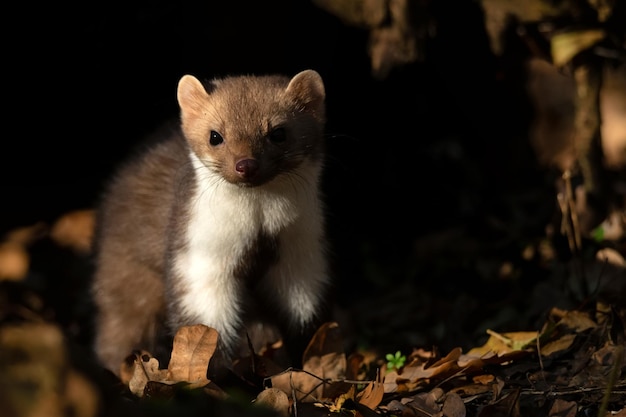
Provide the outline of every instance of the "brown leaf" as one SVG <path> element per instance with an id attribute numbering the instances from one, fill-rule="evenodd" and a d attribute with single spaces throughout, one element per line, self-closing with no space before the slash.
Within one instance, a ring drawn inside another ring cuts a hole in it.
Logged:
<path id="1" fill-rule="evenodd" d="M 370 382 L 356 397 L 358 402 L 370 408 L 370 409 L 374 409 L 379 405 L 382 400 L 384 393 L 384 387 L 380 369 L 377 369 L 376 380 Z"/>
<path id="2" fill-rule="evenodd" d="M 289 370 L 270 377 L 272 387 L 282 390 L 284 392 L 291 398 L 295 395 L 295 401 L 314 402 L 321 399 L 317 390 L 324 383 L 323 379 L 316 375 L 312 375 L 299 370 Z"/>
<path id="3" fill-rule="evenodd" d="M 453 392 L 449 392 L 446 396 L 442 407 L 442 411 L 444 416 L 449 417 L 466 417 L 466 408 L 462 398 L 458 394 Z"/>
<path id="4" fill-rule="evenodd" d="M 436 416 L 440 415 L 441 407 L 439 401 L 444 392 L 440 388 L 436 388 L 431 391 L 419 393 L 412 397 L 412 401 L 408 402 L 407 405 L 416 411 L 418 416 Z"/>
<path id="5" fill-rule="evenodd" d="M 177 332 L 174 338 L 172 353 L 168 369 L 168 380 L 180 382 L 180 380 L 197 384 L 208 383 L 207 374 L 209 362 L 217 347 L 218 334 L 216 330 L 205 325 L 198 324 L 194 325 L 181 327 Z"/>
<path id="6" fill-rule="evenodd" d="M 27 249 L 31 244 L 45 236 L 48 230 L 47 225 L 41 221 L 30 226 L 21 227 L 11 230 L 5 235 L 0 243 L 0 280 L 19 281 L 26 277 L 30 266 L 30 256 Z"/>
<path id="7" fill-rule="evenodd" d="M 7 234 L 3 240 L 7 242 L 15 243 L 25 247 L 30 245 L 36 241 L 44 237 L 48 231 L 48 226 L 42 222 L 38 222 L 30 226 L 20 227 L 12 230 Z"/>
<path id="8" fill-rule="evenodd" d="M 69 212 L 63 215 L 55 221 L 51 228 L 50 236 L 55 242 L 61 246 L 70 248 L 80 253 L 88 253 L 91 249 L 92 242 L 95 225 L 95 210 L 85 209 L 87 210 L 77 210 Z"/>
<path id="9" fill-rule="evenodd" d="M 120 367 L 120 379 L 122 383 L 128 385 L 134 374 L 137 360 L 141 360 L 141 357 L 153 357 L 148 351 L 142 350 L 140 351 L 135 351 L 127 356 L 122 363 Z"/>
<path id="10" fill-rule="evenodd" d="M 157 359 L 151 356 L 143 354 L 145 355 L 136 355 L 136 356 L 132 370 L 133 372 L 128 384 L 130 391 L 138 397 L 143 397 L 146 385 L 151 381 L 161 381 L 167 377 L 167 371 L 159 369 L 159 363 Z"/>
<path id="11" fill-rule="evenodd" d="M 499 333 L 489 329 L 486 331 L 490 336 L 486 343 L 480 347 L 476 347 L 470 350 L 466 355 L 473 356 L 482 356 L 490 352 L 500 355 L 515 351 L 523 350 L 530 345 L 534 346 L 534 342 L 538 336 L 538 332 L 521 332 Z"/>
<path id="12" fill-rule="evenodd" d="M 430 364 L 417 357 L 408 365 L 403 367 L 400 373 L 392 372 L 388 372 L 384 378 L 384 383 L 385 393 L 411 391 L 418 387 L 422 383 L 427 382 L 429 378 L 436 376 L 448 375 L 460 370 L 457 362 L 462 352 L 460 348 L 454 348 L 444 357 L 437 360 Z"/>
<path id="13" fill-rule="evenodd" d="M 288 397 L 286 393 L 280 389 L 274 388 L 267 388 L 259 393 L 256 398 L 255 405 L 262 406 L 275 410 L 278 416 L 287 417 L 289 416 L 289 412 L 290 402 Z"/>
<path id="14" fill-rule="evenodd" d="M 11 242 L 6 242 L 4 243 L 0 243 L 0 280 L 19 281 L 25 278 L 28 272 L 30 261 L 30 257 L 26 250 L 22 245 Z"/>
<path id="15" fill-rule="evenodd" d="M 320 326 L 320 327 L 313 336 L 303 354 L 303 361 L 304 367 L 313 358 L 322 356 L 328 353 L 343 353 L 343 339 L 337 322 L 327 322 Z"/>
<path id="16" fill-rule="evenodd" d="M 510 417 L 521 417 L 519 404 L 520 390 L 517 389 L 505 395 L 499 400 L 484 406 L 480 411 L 477 417 L 505 416 Z"/>
<path id="17" fill-rule="evenodd" d="M 295 393 L 297 401 L 316 401 L 322 398 L 333 398 L 349 389 L 349 384 L 342 382 L 345 378 L 347 363 L 346 355 L 343 351 L 343 342 L 338 324 L 330 321 L 319 328 L 308 345 L 303 356 L 303 371 L 290 370 L 271 377 L 272 386 L 281 389 L 290 396 Z"/>
<path id="18" fill-rule="evenodd" d="M 575 310 L 567 311 L 563 311 L 555 308 L 551 311 L 550 315 L 560 318 L 557 324 L 577 332 L 581 332 L 591 328 L 597 327 L 595 321 L 590 317 L 588 313 L 580 311 Z"/>
<path id="19" fill-rule="evenodd" d="M 577 410 L 578 406 L 576 402 L 572 401 L 567 401 L 557 398 L 552 405 L 548 415 L 551 417 L 575 417 L 577 414 Z"/>
<path id="20" fill-rule="evenodd" d="M 606 37 L 605 31 L 601 29 L 587 29 L 589 30 L 569 31 L 554 34 L 551 38 L 551 54 L 554 65 L 558 67 L 562 67 L 566 65 L 579 53 L 590 48 Z"/>
<path id="21" fill-rule="evenodd" d="M 542 356 L 549 356 L 554 353 L 563 351 L 569 349 L 576 337 L 576 334 L 566 334 L 556 340 L 547 343 L 541 347 L 540 351 Z"/>

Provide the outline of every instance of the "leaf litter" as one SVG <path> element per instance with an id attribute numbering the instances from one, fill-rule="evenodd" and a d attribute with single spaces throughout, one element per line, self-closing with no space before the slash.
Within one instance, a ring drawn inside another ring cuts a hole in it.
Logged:
<path id="1" fill-rule="evenodd" d="M 209 378 L 208 369 L 215 352 L 219 335 L 216 330 L 203 325 L 181 327 L 176 334 L 168 367 L 162 368 L 150 351 L 133 352 L 123 364 L 120 380 L 104 377 L 94 364 L 84 365 L 91 358 L 74 345 L 41 294 L 20 284 L 19 272 L 28 271 L 29 249 L 39 240 L 48 238 L 78 254 L 87 254 L 92 224 L 89 210 L 67 214 L 49 229 L 41 223 L 17 230 L 4 238 L 0 261 L 7 258 L 9 267 L 0 262 L 0 271 L 8 271 L 0 285 L 0 402 L 4 416 L 62 416 L 69 410 L 77 417 L 108 415 L 151 415 L 155 408 L 162 410 L 157 415 L 176 415 L 184 409 L 193 414 L 212 410 L 221 415 L 322 416 L 421 416 L 476 417 L 537 415 L 556 416 L 601 415 L 626 416 L 626 363 L 624 351 L 626 312 L 623 305 L 590 300 L 573 309 L 552 308 L 540 329 L 502 333 L 487 328 L 485 343 L 466 350 L 458 346 L 442 353 L 437 349 L 414 348 L 399 365 L 389 367 L 384 353 L 363 349 L 347 351 L 342 329 L 337 322 L 326 323 L 319 328 L 303 355 L 303 369 L 282 368 L 271 360 L 282 347 L 280 341 L 233 363 L 231 379 L 223 387 Z M 619 254 L 611 251 L 614 265 L 624 261 Z M 15 268 L 15 258 L 6 254 L 21 253 Z"/>

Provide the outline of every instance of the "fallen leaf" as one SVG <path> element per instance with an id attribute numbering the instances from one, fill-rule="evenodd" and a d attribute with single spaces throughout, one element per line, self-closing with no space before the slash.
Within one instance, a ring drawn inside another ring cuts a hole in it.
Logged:
<path id="1" fill-rule="evenodd" d="M 581 332 L 594 327 L 597 325 L 588 313 L 576 310 L 566 311 L 557 308 L 553 308 L 550 313 L 550 316 L 557 319 L 557 325 L 562 326 L 577 332 Z"/>
<path id="2" fill-rule="evenodd" d="M 47 225 L 41 221 L 30 226 L 20 227 L 10 231 L 5 235 L 0 243 L 0 281 L 4 280 L 11 281 L 19 281 L 25 278 L 29 270 L 30 264 L 30 255 L 28 252 L 28 248 L 32 243 L 46 235 L 47 231 Z"/>
<path id="3" fill-rule="evenodd" d="M 567 401 L 557 398 L 553 403 L 548 415 L 550 417 L 576 417 L 578 409 L 578 404 L 573 401 Z"/>
<path id="4" fill-rule="evenodd" d="M 538 334 L 537 332 L 521 332 L 499 333 L 487 328 L 487 332 L 490 336 L 486 343 L 482 346 L 473 348 L 466 354 L 469 356 L 475 356 L 479 357 L 490 352 L 500 355 L 515 351 L 519 351 L 524 349 L 529 346 L 533 346 Z"/>
<path id="5" fill-rule="evenodd" d="M 551 355 L 556 352 L 564 351 L 570 348 L 576 337 L 576 334 L 573 333 L 564 335 L 558 339 L 549 342 L 542 346 L 541 345 L 540 351 L 541 355 L 546 357 Z"/>
<path id="6" fill-rule="evenodd" d="M 280 389 L 274 388 L 266 388 L 258 394 L 254 403 L 255 405 L 269 408 L 276 411 L 277 415 L 285 417 L 289 416 L 290 401 L 286 393 Z"/>
<path id="7" fill-rule="evenodd" d="M 182 381 L 198 384 L 208 383 L 207 373 L 210 360 L 214 353 L 217 346 L 218 334 L 216 330 L 207 326 L 200 324 L 185 326 L 179 328 L 174 338 L 170 362 L 168 368 L 168 380 L 181 382 Z"/>
<path id="8" fill-rule="evenodd" d="M 454 392 L 449 392 L 445 397 L 442 408 L 443 415 L 447 417 L 466 417 L 466 408 L 462 398 L 458 394 Z"/>
<path id="9" fill-rule="evenodd" d="M 551 39 L 551 53 L 553 62 L 558 68 L 566 65 L 572 60 L 574 56 L 596 44 L 606 36 L 605 30 L 599 29 L 589 29 L 587 30 L 570 31 L 554 34 Z"/>
<path id="10" fill-rule="evenodd" d="M 4 241 L 18 244 L 24 247 L 30 246 L 31 244 L 45 236 L 48 231 L 48 226 L 43 222 L 38 222 L 29 226 L 20 227 L 12 230 L 5 235 Z"/>
<path id="11" fill-rule="evenodd" d="M 151 381 L 162 381 L 167 375 L 166 371 L 159 369 L 159 363 L 156 358 L 146 355 L 137 355 L 134 364 L 132 376 L 128 383 L 128 387 L 132 393 L 139 397 L 143 397 L 146 385 Z"/>
<path id="12" fill-rule="evenodd" d="M 371 409 L 375 409 L 379 405 L 383 398 L 384 392 L 384 385 L 382 379 L 380 369 L 378 369 L 376 375 L 376 379 L 368 384 L 362 391 L 358 393 L 356 398 L 359 403 L 365 405 Z"/>
<path id="13" fill-rule="evenodd" d="M 290 396 L 295 393 L 296 401 L 314 402 L 324 398 L 334 398 L 348 390 L 351 385 L 344 382 L 346 373 L 347 363 L 346 355 L 343 351 L 343 342 L 338 324 L 334 321 L 324 324 L 316 331 L 303 355 L 303 367 L 302 371 L 291 369 L 271 377 L 272 386 L 281 389 Z"/>
<path id="14" fill-rule="evenodd" d="M 70 248 L 80 253 L 87 253 L 91 251 L 92 242 L 95 225 L 95 211 L 90 209 L 84 210 L 77 210 L 66 213 L 56 220 L 51 227 L 50 234 L 51 239 L 61 246 Z"/>
<path id="15" fill-rule="evenodd" d="M 0 280 L 15 281 L 19 281 L 25 278 L 28 272 L 30 263 L 30 256 L 24 247 L 19 244 L 11 242 L 0 243 Z"/>

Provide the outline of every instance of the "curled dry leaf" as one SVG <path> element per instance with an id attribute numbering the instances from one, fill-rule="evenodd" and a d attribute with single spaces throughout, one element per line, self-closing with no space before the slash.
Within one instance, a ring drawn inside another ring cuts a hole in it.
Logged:
<path id="1" fill-rule="evenodd" d="M 140 398 L 144 395 L 145 388 L 149 381 L 162 381 L 166 375 L 166 371 L 159 369 L 159 363 L 157 359 L 153 357 L 145 355 L 137 355 L 134 364 L 133 373 L 128 385 L 131 392 Z"/>
<path id="2" fill-rule="evenodd" d="M 122 363 L 120 367 L 120 379 L 123 384 L 128 385 L 130 381 L 133 377 L 137 363 L 143 359 L 147 361 L 152 356 L 150 352 L 143 350 L 139 351 L 135 351 L 126 357 Z"/>
<path id="3" fill-rule="evenodd" d="M 384 388 L 383 379 L 381 375 L 380 369 L 378 369 L 375 380 L 370 382 L 362 391 L 357 394 L 357 399 L 359 403 L 364 405 L 371 409 L 375 409 L 379 405 L 383 398 L 384 392 Z"/>

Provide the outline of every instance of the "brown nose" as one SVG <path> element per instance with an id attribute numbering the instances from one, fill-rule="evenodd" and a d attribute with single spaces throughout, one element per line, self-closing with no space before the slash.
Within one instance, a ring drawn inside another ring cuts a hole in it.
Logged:
<path id="1" fill-rule="evenodd" d="M 242 159 L 236 163 L 235 167 L 237 172 L 244 178 L 252 178 L 257 172 L 259 168 L 259 164 L 257 160 L 253 159 Z"/>

